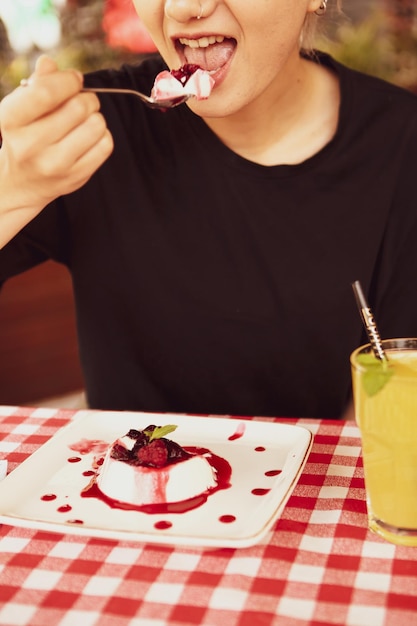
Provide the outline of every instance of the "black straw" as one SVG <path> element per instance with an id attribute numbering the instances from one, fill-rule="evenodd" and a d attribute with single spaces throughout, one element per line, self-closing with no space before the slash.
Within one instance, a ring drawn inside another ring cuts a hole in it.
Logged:
<path id="1" fill-rule="evenodd" d="M 382 347 L 382 345 L 379 332 L 377 327 L 371 310 L 369 307 L 363 292 L 359 281 L 355 281 L 352 285 L 358 307 L 373 351 L 376 358 L 382 361 L 388 361 L 387 357 Z"/>

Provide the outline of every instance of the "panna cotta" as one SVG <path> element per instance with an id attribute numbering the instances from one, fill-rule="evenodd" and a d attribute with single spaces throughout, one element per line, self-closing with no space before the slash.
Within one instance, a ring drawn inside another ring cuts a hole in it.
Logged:
<path id="1" fill-rule="evenodd" d="M 198 65 L 191 64 L 187 64 L 178 69 L 170 71 L 166 70 L 161 72 L 156 76 L 152 90 L 151 95 L 156 101 L 162 101 L 169 100 L 181 97 L 185 95 L 193 96 L 198 100 L 207 99 L 210 95 L 215 82 L 209 72 L 201 69 Z"/>
<path id="2" fill-rule="evenodd" d="M 216 472 L 204 454 L 189 452 L 178 444 L 164 436 L 177 427 L 170 425 L 159 427 L 151 425 L 142 431 L 132 430 L 112 444 L 107 452 L 97 478 L 97 486 L 104 495 L 114 500 L 136 506 L 181 502 L 208 492 L 217 486 Z"/>

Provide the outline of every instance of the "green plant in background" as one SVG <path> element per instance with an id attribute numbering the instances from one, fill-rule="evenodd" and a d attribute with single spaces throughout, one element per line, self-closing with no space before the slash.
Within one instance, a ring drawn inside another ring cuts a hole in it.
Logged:
<path id="1" fill-rule="evenodd" d="M 417 91 L 417 26 L 411 23 L 409 28 L 401 30 L 394 30 L 387 14 L 381 7 L 371 11 L 363 21 L 354 23 L 344 18 L 339 25 L 334 26 L 331 36 L 319 38 L 318 47 L 328 52 L 341 62 L 354 69 L 382 78 L 400 86 Z"/>

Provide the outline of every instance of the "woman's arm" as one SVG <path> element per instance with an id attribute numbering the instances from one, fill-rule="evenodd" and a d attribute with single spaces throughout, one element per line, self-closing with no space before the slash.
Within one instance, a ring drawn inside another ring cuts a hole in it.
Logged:
<path id="1" fill-rule="evenodd" d="M 99 112 L 99 101 L 94 94 L 81 92 L 83 78 L 77 71 L 58 71 L 56 64 L 48 57 L 41 57 L 27 87 L 20 87 L 3 99 L 0 105 L 0 126 L 2 138 L 0 153 L 0 249 L 50 202 L 57 197 L 71 192 L 81 187 L 112 153 L 113 141 L 103 117 Z"/>

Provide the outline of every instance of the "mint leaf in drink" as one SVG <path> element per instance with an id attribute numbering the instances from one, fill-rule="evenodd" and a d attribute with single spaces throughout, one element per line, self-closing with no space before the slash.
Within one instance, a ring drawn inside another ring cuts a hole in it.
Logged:
<path id="1" fill-rule="evenodd" d="M 374 396 L 377 393 L 384 387 L 395 371 L 386 360 L 382 361 L 378 359 L 371 353 L 357 355 L 357 362 L 366 369 L 362 377 L 362 381 L 366 394 L 370 397 Z"/>

